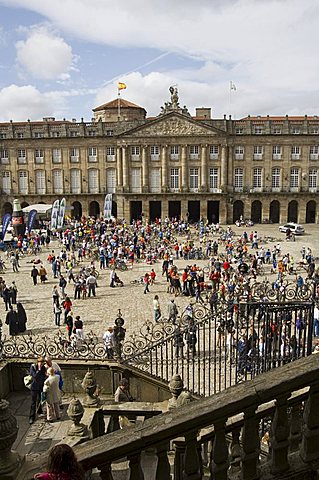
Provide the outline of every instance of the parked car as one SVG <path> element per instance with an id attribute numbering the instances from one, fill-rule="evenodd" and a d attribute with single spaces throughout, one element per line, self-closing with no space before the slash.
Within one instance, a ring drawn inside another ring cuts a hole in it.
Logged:
<path id="1" fill-rule="evenodd" d="M 281 226 L 279 226 L 279 231 L 286 234 L 287 230 L 290 230 L 292 234 L 297 235 L 301 235 L 305 233 L 305 230 L 303 226 L 299 224 L 293 222 L 289 222 Z"/>

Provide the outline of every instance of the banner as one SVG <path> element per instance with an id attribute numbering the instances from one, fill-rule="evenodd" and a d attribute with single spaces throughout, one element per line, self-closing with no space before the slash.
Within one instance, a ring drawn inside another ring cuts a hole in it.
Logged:
<path id="1" fill-rule="evenodd" d="M 6 232 L 12 217 L 10 213 L 6 213 L 3 218 L 2 225 L 2 229 L 1 236 L 2 240 L 4 240 Z"/>
<path id="2" fill-rule="evenodd" d="M 56 200 L 53 204 L 51 214 L 51 229 L 56 229 L 57 227 L 57 220 L 59 209 L 59 200 Z"/>
<path id="3" fill-rule="evenodd" d="M 112 216 L 112 194 L 108 194 L 105 196 L 104 207 L 104 220 L 110 220 Z"/>
<path id="4" fill-rule="evenodd" d="M 33 227 L 34 222 L 37 212 L 37 210 L 33 209 L 29 212 L 28 216 L 27 229 L 30 234 Z"/>
<path id="5" fill-rule="evenodd" d="M 66 200 L 67 199 L 63 198 L 60 203 L 59 209 L 57 217 L 57 229 L 61 229 L 63 226 L 65 213 L 66 207 Z"/>

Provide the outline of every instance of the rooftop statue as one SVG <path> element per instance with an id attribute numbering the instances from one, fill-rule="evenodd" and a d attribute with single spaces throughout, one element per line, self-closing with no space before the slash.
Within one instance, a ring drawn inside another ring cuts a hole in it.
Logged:
<path id="1" fill-rule="evenodd" d="M 183 108 L 180 107 L 179 102 L 178 90 L 176 86 L 169 86 L 169 91 L 171 95 L 170 102 L 165 102 L 163 107 L 162 105 L 161 110 L 161 111 L 159 115 L 164 115 L 173 111 L 177 111 L 178 112 L 189 116 L 190 115 L 185 105 Z"/>

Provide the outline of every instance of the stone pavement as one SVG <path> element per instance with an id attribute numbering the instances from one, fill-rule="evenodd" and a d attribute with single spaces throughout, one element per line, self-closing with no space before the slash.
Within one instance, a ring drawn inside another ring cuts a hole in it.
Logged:
<path id="1" fill-rule="evenodd" d="M 167 305 L 171 295 L 167 293 L 167 286 L 166 279 L 161 274 L 161 261 L 152 266 L 142 263 L 134 265 L 133 269 L 125 272 L 117 272 L 126 285 L 110 289 L 109 284 L 109 270 L 102 270 L 98 280 L 97 297 L 84 300 L 73 300 L 74 288 L 72 283 L 65 289 L 72 299 L 73 305 L 72 309 L 74 317 L 79 314 L 84 322 L 84 332 L 93 331 L 97 336 L 102 336 L 107 327 L 112 326 L 120 307 L 127 331 L 127 337 L 134 332 L 136 333 L 146 320 L 153 320 L 153 300 L 155 293 L 159 296 L 163 317 L 167 317 Z M 30 274 L 34 257 L 21 257 L 21 268 L 19 273 L 12 273 L 10 262 L 6 260 L 7 272 L 2 276 L 9 285 L 15 279 L 18 289 L 18 299 L 25 307 L 28 319 L 27 328 L 36 334 L 45 335 L 50 335 L 59 329 L 54 324 L 54 317 L 52 309 L 52 290 L 58 279 L 53 278 L 50 266 L 46 261 L 49 251 L 53 249 L 59 254 L 60 248 L 58 243 L 55 239 L 51 244 L 49 249 L 45 249 L 39 256 L 43 262 L 48 272 L 48 281 L 43 285 L 33 286 Z M 319 256 L 319 229 L 317 225 L 306 225 L 306 234 L 296 238 L 296 242 L 286 242 L 285 235 L 278 232 L 278 225 L 256 225 L 255 227 L 247 228 L 246 231 L 257 230 L 260 237 L 271 236 L 279 240 L 282 253 L 291 252 L 296 262 L 300 257 L 300 250 L 303 245 L 312 248 L 313 256 Z M 150 293 L 143 295 L 143 285 L 131 285 L 131 281 L 139 278 L 153 267 L 157 275 L 155 285 L 150 287 Z M 188 264 L 208 265 L 208 261 L 180 260 L 175 262 L 180 270 Z M 191 301 L 183 296 L 177 296 L 176 302 L 180 311 Z M 4 304 L 0 301 L 0 317 L 4 324 L 6 314 Z M 240 235 L 245 229 L 232 226 L 235 232 Z M 3 333 L 8 336 L 8 326 L 3 324 Z M 275 243 L 269 241 L 264 246 L 271 249 Z M 2 258 L 6 258 L 5 254 L 1 254 Z M 60 329 L 66 329 L 63 324 Z M 185 238 L 181 237 L 181 241 Z"/>

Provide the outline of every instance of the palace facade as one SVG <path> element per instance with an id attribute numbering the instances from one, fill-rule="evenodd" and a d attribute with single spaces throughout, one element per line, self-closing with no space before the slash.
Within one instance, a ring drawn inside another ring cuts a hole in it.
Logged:
<path id="1" fill-rule="evenodd" d="M 170 87 L 171 97 L 157 117 L 146 117 L 146 109 L 123 99 L 116 99 L 94 109 L 92 122 L 59 120 L 50 117 L 37 121 L 0 123 L 1 201 L 1 214 L 12 211 L 13 199 L 18 197 L 23 207 L 35 203 L 50 203 L 65 196 L 72 216 L 91 215 L 102 216 L 105 193 L 113 193 L 113 214 L 128 221 L 143 216 L 153 220 L 157 217 L 188 217 L 192 222 L 202 217 L 215 222 L 232 223 L 241 216 L 257 222 L 282 222 L 317 223 L 319 214 L 317 191 L 319 184 L 319 116 L 292 117 L 248 116 L 239 120 L 230 118 L 214 119 L 209 108 L 197 108 L 195 116 L 191 116 L 186 107 L 180 107 L 176 88 Z"/>

